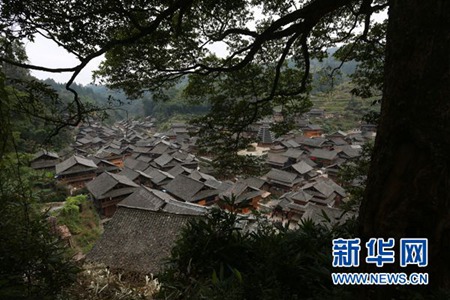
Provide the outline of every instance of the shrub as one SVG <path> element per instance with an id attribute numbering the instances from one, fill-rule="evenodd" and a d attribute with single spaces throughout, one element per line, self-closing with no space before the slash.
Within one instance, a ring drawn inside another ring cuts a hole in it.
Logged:
<path id="1" fill-rule="evenodd" d="M 282 228 L 276 228 L 262 219 L 256 222 L 256 230 L 243 230 L 241 225 L 249 221 L 235 213 L 214 209 L 206 218 L 190 222 L 183 231 L 172 252 L 165 270 L 160 275 L 162 285 L 159 297 L 167 299 L 324 299 L 337 293 L 331 281 L 331 242 L 338 225 L 334 226 L 317 225 L 310 221 L 303 222 L 298 230 L 292 231 Z M 346 227 L 353 230 L 353 226 Z M 341 234 L 344 227 L 340 227 Z M 350 236 L 355 233 L 346 233 Z"/>

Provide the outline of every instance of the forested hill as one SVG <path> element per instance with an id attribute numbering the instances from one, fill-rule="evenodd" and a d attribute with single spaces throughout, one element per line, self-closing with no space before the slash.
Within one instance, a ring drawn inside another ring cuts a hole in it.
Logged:
<path id="1" fill-rule="evenodd" d="M 126 95 L 122 91 L 111 90 L 104 86 L 98 85 L 82 85 L 74 84 L 73 87 L 78 93 L 81 99 L 85 102 L 103 106 L 112 105 L 120 108 L 118 109 L 109 111 L 110 121 L 126 118 L 134 118 L 150 116 L 162 121 L 169 119 L 176 115 L 191 115 L 202 114 L 208 111 L 208 105 L 199 105 L 193 106 L 187 103 L 182 94 L 182 90 L 187 84 L 187 78 L 175 87 L 168 91 L 169 100 L 164 102 L 160 101 L 153 101 L 151 93 L 144 93 L 141 99 L 131 100 L 127 99 Z M 313 94 L 329 91 L 331 88 L 331 81 L 329 75 L 332 70 L 340 66 L 340 61 L 336 60 L 332 55 L 337 49 L 330 49 L 328 52 L 329 56 L 321 61 L 314 59 L 311 60 L 311 67 L 313 83 Z M 349 80 L 349 76 L 356 70 L 357 63 L 353 61 L 344 63 L 333 80 L 333 85 L 338 85 Z M 66 90 L 64 84 L 55 82 L 53 79 L 47 79 L 44 82 L 54 88 L 64 100 L 69 101 L 73 96 L 70 92 Z M 293 62 L 288 60 L 288 66 L 292 68 Z"/>
<path id="2" fill-rule="evenodd" d="M 168 91 L 169 101 L 153 101 L 151 93 L 146 93 L 139 99 L 129 100 L 123 92 L 109 89 L 107 87 L 99 85 L 86 85 L 86 86 L 75 84 L 73 86 L 83 101 L 101 106 L 111 106 L 119 109 L 107 110 L 111 121 L 127 118 L 135 118 L 149 116 L 155 117 L 159 120 L 164 120 L 178 114 L 184 115 L 205 113 L 209 108 L 205 105 L 190 106 L 182 97 L 182 88 L 188 82 L 183 82 L 183 85 Z M 58 83 L 51 79 L 44 80 L 44 82 L 54 88 L 63 99 L 71 100 L 73 96 L 70 92 L 66 90 L 64 84 Z"/>

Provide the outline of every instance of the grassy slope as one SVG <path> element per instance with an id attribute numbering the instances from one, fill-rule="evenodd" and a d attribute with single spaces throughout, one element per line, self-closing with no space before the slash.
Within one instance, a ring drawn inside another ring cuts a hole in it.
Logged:
<path id="1" fill-rule="evenodd" d="M 98 215 L 93 205 L 85 196 L 81 197 L 79 195 L 80 205 L 74 205 L 70 203 L 70 200 L 66 201 L 65 205 L 58 213 L 57 217 L 59 225 L 66 225 L 69 229 L 72 235 L 71 240 L 71 246 L 70 254 L 80 253 L 85 254 L 89 252 L 100 235 L 102 230 L 100 224 Z M 73 198 L 72 196 L 67 199 Z"/>
<path id="2" fill-rule="evenodd" d="M 321 118 L 312 118 L 310 122 L 321 125 L 327 132 L 339 130 L 349 130 L 354 128 L 358 128 L 363 116 L 370 111 L 379 111 L 380 107 L 379 104 L 375 105 L 371 105 L 373 101 L 379 99 L 379 97 L 364 99 L 352 95 L 351 91 L 353 87 L 348 81 L 333 88 L 333 90 L 327 93 L 317 93 L 311 97 L 314 107 L 317 108 L 324 109 L 326 115 L 333 117 Z"/>

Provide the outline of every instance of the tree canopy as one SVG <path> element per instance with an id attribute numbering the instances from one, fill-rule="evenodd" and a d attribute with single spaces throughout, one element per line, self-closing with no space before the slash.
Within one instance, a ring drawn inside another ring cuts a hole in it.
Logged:
<path id="1" fill-rule="evenodd" d="M 248 124 L 270 113 L 274 106 L 281 107 L 288 117 L 305 109 L 309 90 L 311 58 L 323 58 L 327 47 L 345 45 L 336 53 L 341 60 L 356 59 L 362 61 L 354 77 L 358 85 L 354 93 L 368 97 L 378 90 L 383 90 L 381 118 L 361 213 L 363 239 L 375 236 L 392 237 L 428 237 L 430 242 L 430 272 L 435 285 L 450 287 L 450 261 L 445 251 L 450 245 L 449 199 L 448 190 L 450 162 L 446 153 L 450 153 L 448 107 L 450 62 L 447 58 L 449 53 L 450 9 L 448 1 L 364 0 L 320 0 L 298 1 L 238 0 L 215 1 L 203 0 L 139 1 L 37 1 L 2 1 L 0 19 L 2 39 L 0 62 L 30 70 L 73 73 L 65 87 L 74 94 L 72 110 L 65 124 L 77 125 L 87 110 L 71 86 L 79 73 L 91 59 L 104 54 L 105 60 L 96 74 L 98 79 L 112 88 L 121 88 L 132 98 L 146 91 L 152 91 L 155 98 L 164 99 L 167 90 L 189 75 L 189 86 L 185 95 L 195 102 L 210 101 L 212 111 L 201 120 L 200 134 L 220 133 L 215 140 L 224 141 L 230 152 L 242 146 L 238 138 Z M 29 65 L 10 50 L 25 38 L 32 39 L 38 33 L 52 40 L 79 58 L 80 64 L 67 68 L 53 68 Z M 373 23 L 372 15 L 389 7 L 388 23 Z M 212 45 L 224 45 L 229 53 L 224 57 L 218 57 L 211 49 Z M 288 130 L 291 119 L 287 118 L 281 129 Z"/>
<path id="2" fill-rule="evenodd" d="M 274 107 L 281 107 L 286 119 L 273 130 L 282 134 L 293 127 L 293 115 L 306 111 L 310 105 L 307 98 L 310 87 L 310 59 L 315 58 L 321 59 L 327 56 L 326 49 L 344 42 L 351 45 L 337 53 L 342 61 L 360 57 L 369 52 L 361 45 L 370 45 L 382 54 L 385 37 L 379 35 L 381 25 L 371 21 L 371 15 L 386 8 L 387 1 L 323 1 L 254 1 L 230 0 L 217 3 L 213 1 L 101 1 L 94 4 L 87 1 L 73 1 L 69 4 L 58 1 L 34 1 L 30 3 L 14 1 L 2 1 L 1 20 L 3 27 L 3 34 L 6 40 L 3 46 L 5 53 L 13 43 L 21 42 L 25 38 L 33 40 L 35 35 L 41 35 L 54 41 L 81 60 L 79 65 L 68 68 L 52 68 L 27 64 L 13 57 L 0 56 L 0 61 L 29 69 L 73 73 L 65 88 L 74 93 L 73 111 L 67 119 L 68 125 L 76 125 L 81 119 L 81 113 L 88 111 L 80 100 L 72 85 L 80 71 L 94 58 L 104 54 L 105 59 L 94 76 L 110 87 L 124 90 L 131 97 L 139 97 L 146 91 L 152 91 L 154 99 L 167 99 L 167 91 L 189 75 L 189 86 L 185 93 L 186 97 L 196 104 L 208 102 L 211 106 L 211 113 L 195 122 L 201 127 L 200 136 L 205 145 L 214 146 L 211 142 L 212 132 L 217 137 L 212 140 L 225 142 L 221 147 L 232 153 L 246 147 L 247 140 L 242 138 L 242 132 L 252 123 L 271 114 Z M 226 49 L 228 54 L 220 58 L 212 49 L 219 46 Z M 378 66 L 369 65 L 367 69 L 380 73 Z"/>

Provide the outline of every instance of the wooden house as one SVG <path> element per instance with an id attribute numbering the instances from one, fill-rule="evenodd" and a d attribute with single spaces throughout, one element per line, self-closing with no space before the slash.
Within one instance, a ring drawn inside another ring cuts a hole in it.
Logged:
<path id="1" fill-rule="evenodd" d="M 345 190 L 330 179 L 325 178 L 321 177 L 322 178 L 318 178 L 313 182 L 308 183 L 300 188 L 314 197 L 309 200 L 318 205 L 329 206 L 327 207 L 339 206 L 342 200 L 346 195 Z"/>
<path id="2" fill-rule="evenodd" d="M 41 150 L 34 155 L 30 163 L 31 168 L 35 169 L 36 170 L 43 170 L 55 172 L 55 166 L 60 162 L 60 158 L 58 154 L 57 153 L 44 150 Z"/>
<path id="3" fill-rule="evenodd" d="M 123 162 L 124 158 L 124 154 L 122 150 L 121 151 L 120 146 L 116 146 L 115 144 L 111 143 L 109 146 L 101 148 L 97 153 L 96 156 L 97 157 L 103 160 L 106 160 L 112 163 L 117 166 L 117 167 L 122 168 L 124 164 Z"/>
<path id="4" fill-rule="evenodd" d="M 139 170 L 134 170 L 126 167 L 122 169 L 122 171 L 118 174 L 126 177 L 132 181 L 139 185 L 143 185 L 147 187 L 152 188 L 155 186 L 152 181 L 152 177 L 149 174 Z"/>
<path id="5" fill-rule="evenodd" d="M 165 186 L 165 190 L 170 194 L 181 201 L 196 203 L 202 205 L 210 205 L 214 203 L 218 200 L 218 196 L 221 191 L 210 187 L 206 185 L 202 182 L 186 176 L 182 175 L 178 175 L 170 182 Z"/>
<path id="6" fill-rule="evenodd" d="M 310 124 L 301 129 L 304 135 L 305 136 L 310 138 L 313 137 L 319 137 L 323 134 L 323 130 L 322 129 L 319 125 Z"/>
<path id="7" fill-rule="evenodd" d="M 151 178 L 152 186 L 154 188 L 163 190 L 167 184 L 173 180 L 176 176 L 174 176 L 171 174 L 167 172 L 153 168 L 154 167 L 150 167 L 143 171 Z"/>
<path id="8" fill-rule="evenodd" d="M 266 159 L 266 164 L 273 168 L 281 169 L 285 169 L 289 167 L 295 160 L 287 156 L 281 155 L 283 154 L 272 153 L 268 153 L 268 155 Z"/>
<path id="9" fill-rule="evenodd" d="M 89 157 L 97 166 L 98 167 L 97 172 L 97 174 L 100 174 L 104 172 L 116 173 L 120 172 L 120 168 L 118 166 L 111 162 L 107 160 L 102 159 L 95 157 Z"/>
<path id="10" fill-rule="evenodd" d="M 243 180 L 248 186 L 261 190 L 268 191 L 269 191 L 270 186 L 267 182 L 267 181 L 261 178 L 255 177 L 249 177 Z"/>
<path id="11" fill-rule="evenodd" d="M 58 180 L 66 183 L 74 187 L 84 187 L 86 182 L 90 181 L 96 177 L 98 168 L 96 164 L 91 160 L 86 158 L 74 155 L 66 160 L 56 165 L 55 169 L 56 171 L 56 175 Z"/>
<path id="12" fill-rule="evenodd" d="M 265 176 L 270 186 L 270 191 L 275 194 L 284 193 L 296 188 L 302 181 L 301 177 L 297 176 L 297 174 L 281 170 L 275 169 L 271 169 Z"/>
<path id="13" fill-rule="evenodd" d="M 118 270 L 146 275 L 151 273 L 156 274 L 162 270 L 164 263 L 180 234 L 182 230 L 190 220 L 202 217 L 206 212 L 206 208 L 188 203 L 182 203 L 176 200 L 168 199 L 169 195 L 161 192 L 144 188 L 141 188 L 120 203 L 116 212 L 105 228 L 104 232 L 93 248 L 86 256 L 86 261 L 104 264 L 112 270 Z"/>
<path id="14" fill-rule="evenodd" d="M 310 117 L 315 117 L 319 118 L 324 117 L 325 113 L 326 112 L 322 109 L 312 108 L 314 109 L 312 109 L 306 114 Z"/>
<path id="15" fill-rule="evenodd" d="M 338 157 L 338 152 L 332 150 L 318 149 L 314 149 L 311 153 L 309 157 L 312 160 L 319 166 L 321 167 L 325 167 L 331 165 L 335 163 Z"/>
<path id="16" fill-rule="evenodd" d="M 122 175 L 105 172 L 87 184 L 86 187 L 95 199 L 95 203 L 101 215 L 107 217 L 111 217 L 116 210 L 117 204 L 128 196 L 135 192 L 139 185 Z"/>
<path id="17" fill-rule="evenodd" d="M 232 207 L 230 203 L 222 203 L 223 207 L 226 209 L 246 214 L 251 212 L 253 210 L 257 210 L 259 207 L 259 203 L 262 199 L 266 197 L 271 194 L 250 186 L 244 181 L 238 181 L 232 185 L 223 192 L 219 194 L 219 199 L 224 200 L 230 200 L 234 199 L 234 204 Z"/>

